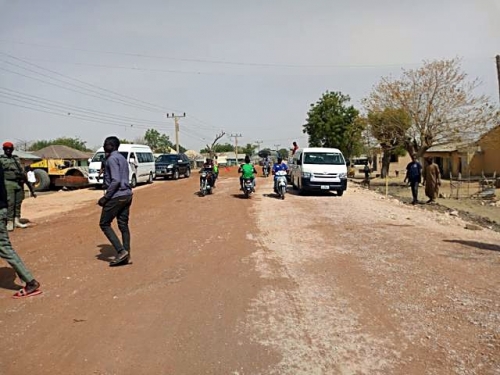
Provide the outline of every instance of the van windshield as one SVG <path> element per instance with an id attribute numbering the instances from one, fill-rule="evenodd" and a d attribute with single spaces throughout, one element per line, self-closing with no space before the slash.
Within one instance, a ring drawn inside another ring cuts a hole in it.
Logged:
<path id="1" fill-rule="evenodd" d="M 304 164 L 332 165 L 342 165 L 346 163 L 341 153 L 327 152 L 309 152 L 304 154 Z"/>
<path id="2" fill-rule="evenodd" d="M 93 162 L 102 162 L 105 158 L 105 153 L 103 152 L 98 152 L 93 156 L 92 161 Z M 128 157 L 128 152 L 121 152 L 119 153 L 125 157 L 126 160 Z"/>

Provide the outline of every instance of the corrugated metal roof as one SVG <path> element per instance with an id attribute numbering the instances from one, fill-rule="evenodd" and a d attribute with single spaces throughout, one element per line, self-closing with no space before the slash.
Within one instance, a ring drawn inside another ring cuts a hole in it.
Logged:
<path id="1" fill-rule="evenodd" d="M 457 151 L 461 148 L 467 145 L 468 145 L 468 143 L 460 142 L 456 142 L 452 143 L 449 143 L 437 145 L 435 145 L 430 148 L 425 152 L 429 153 L 433 153 L 440 152 L 447 153 Z"/>
<path id="2" fill-rule="evenodd" d="M 93 154 L 84 152 L 62 145 L 52 145 L 39 150 L 32 153 L 43 158 L 58 159 L 70 159 L 83 160 L 88 159 Z"/>
<path id="3" fill-rule="evenodd" d="M 17 156 L 21 159 L 28 160 L 39 160 L 42 159 L 38 156 L 32 153 L 16 150 L 15 150 L 13 154 Z"/>

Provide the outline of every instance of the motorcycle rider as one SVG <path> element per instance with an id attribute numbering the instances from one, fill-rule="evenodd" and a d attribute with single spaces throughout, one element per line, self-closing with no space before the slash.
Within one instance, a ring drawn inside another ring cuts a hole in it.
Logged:
<path id="1" fill-rule="evenodd" d="M 240 190 L 244 191 L 243 190 L 243 181 L 246 179 L 251 179 L 253 184 L 253 192 L 255 192 L 256 180 L 255 182 L 254 174 L 258 174 L 255 168 L 251 162 L 250 163 L 250 158 L 247 154 L 245 157 L 245 163 L 240 166 L 237 173 L 241 173 L 240 180 Z"/>
<path id="2" fill-rule="evenodd" d="M 265 175 L 265 170 L 267 169 L 268 174 L 270 170 L 270 165 L 269 156 L 266 156 L 263 161 L 263 175 Z"/>
<path id="3" fill-rule="evenodd" d="M 272 173 L 274 176 L 274 192 L 277 193 L 278 193 L 277 186 L 277 177 L 276 173 L 279 171 L 286 171 L 288 174 L 288 169 L 289 171 L 287 164 L 284 163 L 282 157 L 278 157 L 277 161 L 278 162 L 274 164 L 273 168 Z"/>
<path id="4" fill-rule="evenodd" d="M 215 177 L 214 166 L 212 160 L 209 158 L 207 158 L 200 172 L 204 171 L 207 172 L 207 180 L 208 184 L 214 188 L 215 188 Z M 201 175 L 200 177 L 200 186 L 201 184 Z"/>

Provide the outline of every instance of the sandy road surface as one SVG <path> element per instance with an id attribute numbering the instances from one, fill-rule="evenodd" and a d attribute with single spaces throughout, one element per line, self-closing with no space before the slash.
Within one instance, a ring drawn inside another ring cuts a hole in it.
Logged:
<path id="1" fill-rule="evenodd" d="M 110 270 L 106 262 L 111 252 L 97 226 L 99 212 L 93 202 L 35 227 L 12 234 L 13 243 L 42 282 L 45 293 L 40 297 L 19 301 L 10 299 L 13 275 L 7 266 L 0 268 L 0 321 L 3 349 L 0 355 L 0 374 L 442 374 L 500 374 L 500 234 L 487 231 L 465 231 L 461 220 L 383 200 L 371 191 L 352 189 L 344 197 L 288 195 L 284 202 L 262 194 L 270 192 L 269 182 L 259 178 L 259 192 L 249 200 L 238 199 L 235 179 L 222 179 L 214 196 L 196 197 L 197 180 L 193 178 L 174 182 L 159 182 L 136 192 L 132 213 L 133 265 Z"/>

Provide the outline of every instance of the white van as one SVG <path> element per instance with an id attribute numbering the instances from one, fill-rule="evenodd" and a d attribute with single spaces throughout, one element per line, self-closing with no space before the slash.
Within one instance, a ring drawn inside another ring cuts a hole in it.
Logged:
<path id="1" fill-rule="evenodd" d="M 345 159 L 341 151 L 334 148 L 306 148 L 297 150 L 293 157 L 289 166 L 292 184 L 295 189 L 299 189 L 300 193 L 307 191 L 336 191 L 338 196 L 342 196 L 347 187 L 347 168 Z"/>
<path id="2" fill-rule="evenodd" d="M 118 150 L 126 159 L 129 164 L 129 169 L 130 183 L 131 187 L 135 187 L 139 183 L 145 182 L 152 183 L 155 177 L 155 164 L 153 154 L 149 146 L 137 144 L 121 144 Z M 104 156 L 104 149 L 101 147 L 89 161 L 89 175 L 88 180 L 90 185 L 102 185 L 103 181 L 102 177 L 98 180 L 97 178 L 99 174 Z"/>

